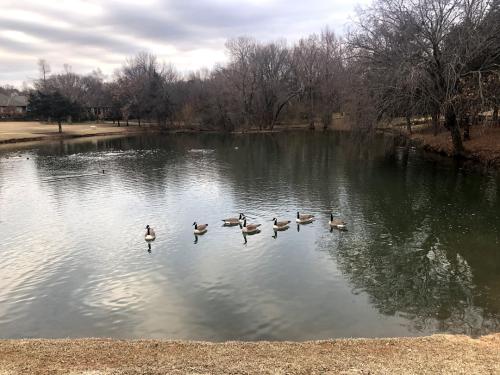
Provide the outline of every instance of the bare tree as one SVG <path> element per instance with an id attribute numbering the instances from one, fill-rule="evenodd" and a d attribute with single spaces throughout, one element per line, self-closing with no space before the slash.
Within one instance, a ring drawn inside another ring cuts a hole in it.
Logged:
<path id="1" fill-rule="evenodd" d="M 295 76 L 294 78 L 297 82 L 297 87 L 300 91 L 301 94 L 308 103 L 307 108 L 307 116 L 310 128 L 314 130 L 314 121 L 316 114 L 314 105 L 315 101 L 315 96 L 318 96 L 321 78 L 321 73 L 319 64 L 320 56 L 320 49 L 319 45 L 320 41 L 316 35 L 312 35 L 306 39 L 301 39 L 293 50 L 292 61 L 293 71 Z"/>
<path id="2" fill-rule="evenodd" d="M 257 87 L 257 71 L 254 63 L 257 47 L 256 41 L 250 38 L 242 37 L 229 40 L 226 44 L 226 48 L 230 58 L 230 61 L 227 67 L 219 69 L 220 74 L 213 76 L 225 81 L 230 87 L 234 93 L 234 111 L 243 127 L 247 127 L 251 126 L 255 119 L 253 110 Z"/>
<path id="3" fill-rule="evenodd" d="M 498 57 L 498 26 L 485 29 L 484 25 L 491 10 L 491 2 L 487 0 L 379 0 L 372 7 L 361 13 L 357 32 L 351 36 L 350 41 L 354 56 L 369 68 L 371 78 L 369 83 L 386 98 L 388 93 L 399 98 L 402 93 L 413 102 L 423 103 L 423 98 L 429 99 L 427 104 L 433 114 L 439 110 L 445 117 L 445 127 L 450 131 L 455 155 L 462 155 L 464 151 L 458 119 L 458 100 L 462 92 L 461 79 L 469 74 L 480 74 L 493 68 L 493 63 Z M 377 105 L 379 117 L 386 112 L 386 107 L 394 103 L 390 101 L 379 100 Z M 406 100 L 401 103 L 402 108 L 411 108 L 412 104 Z M 417 77 L 409 82 L 405 77 Z"/>
<path id="4" fill-rule="evenodd" d="M 40 75 L 40 79 L 41 79 L 43 83 L 45 83 L 47 78 L 51 71 L 50 65 L 48 63 L 45 59 L 39 59 L 38 62 L 38 66 Z"/>
<path id="5" fill-rule="evenodd" d="M 330 125 L 332 118 L 333 112 L 340 112 L 344 100 L 346 87 L 348 87 L 348 82 L 346 78 L 345 59 L 342 41 L 337 38 L 332 30 L 326 28 L 321 32 L 320 43 L 320 50 L 319 65 L 320 69 L 319 90 L 319 109 L 324 129 L 327 129 Z"/>

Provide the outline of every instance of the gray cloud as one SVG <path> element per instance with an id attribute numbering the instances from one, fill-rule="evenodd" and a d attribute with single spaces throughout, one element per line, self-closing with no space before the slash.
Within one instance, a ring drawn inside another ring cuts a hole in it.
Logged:
<path id="1" fill-rule="evenodd" d="M 283 38 L 292 41 L 328 26 L 340 34 L 356 4 L 338 0 L 287 1 L 283 0 L 258 1 L 202 0 L 164 0 L 131 2 L 95 0 L 69 0 L 70 6 L 61 7 L 48 3 L 32 0 L 20 2 L 0 0 L 0 8 L 9 10 L 0 14 L 0 83 L 19 83 L 27 78 L 26 65 L 33 64 L 27 76 L 36 77 L 36 59 L 45 57 L 53 66 L 55 70 L 64 63 L 70 63 L 76 71 L 87 71 L 100 67 L 109 74 L 123 62 L 125 58 L 144 49 L 158 54 L 160 58 L 178 65 L 181 71 L 212 65 L 224 58 L 223 51 L 225 39 L 243 35 L 252 36 L 259 40 L 268 40 Z M 366 4 L 368 0 L 358 0 Z"/>

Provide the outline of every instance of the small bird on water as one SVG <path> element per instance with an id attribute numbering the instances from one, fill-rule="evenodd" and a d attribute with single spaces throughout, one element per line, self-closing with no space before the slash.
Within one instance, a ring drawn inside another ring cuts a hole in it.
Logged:
<path id="1" fill-rule="evenodd" d="M 241 224 L 241 223 L 245 217 L 243 213 L 240 213 L 238 218 L 230 218 L 222 219 L 224 227 L 225 226 L 235 226 Z"/>
<path id="2" fill-rule="evenodd" d="M 279 221 L 275 218 L 273 218 L 272 221 L 274 221 L 273 228 L 275 231 L 278 230 L 284 230 L 288 229 L 288 226 L 290 222 L 290 220 L 283 221 Z"/>
<path id="3" fill-rule="evenodd" d="M 148 241 L 154 241 L 156 237 L 154 229 L 147 225 L 146 227 L 145 240 Z"/>
<path id="4" fill-rule="evenodd" d="M 314 215 L 308 214 L 300 214 L 298 211 L 297 213 L 296 222 L 300 224 L 306 224 L 311 223 L 314 219 Z"/>
<path id="5" fill-rule="evenodd" d="M 336 218 L 334 218 L 333 213 L 331 213 L 330 218 L 329 224 L 331 228 L 334 228 L 342 231 L 346 231 L 347 229 L 347 223 L 340 219 Z"/>
<path id="6" fill-rule="evenodd" d="M 258 229 L 259 226 L 260 228 L 261 224 L 247 224 L 247 221 L 245 217 L 243 224 L 242 229 L 242 233 L 251 234 L 257 233 L 261 230 Z"/>
<path id="7" fill-rule="evenodd" d="M 197 224 L 196 220 L 192 225 L 194 225 L 194 234 L 201 234 L 199 235 L 206 233 L 208 228 L 208 224 Z"/>

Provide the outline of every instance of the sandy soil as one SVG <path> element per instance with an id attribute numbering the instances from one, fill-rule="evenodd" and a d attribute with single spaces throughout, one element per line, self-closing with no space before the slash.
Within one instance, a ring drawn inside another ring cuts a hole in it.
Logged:
<path id="1" fill-rule="evenodd" d="M 464 146 L 466 150 L 468 158 L 489 166 L 500 167 L 500 128 L 490 128 L 476 127 L 471 129 L 471 140 L 464 142 Z M 422 144 L 423 147 L 428 150 L 451 156 L 452 154 L 452 147 L 451 138 L 449 132 L 442 132 L 434 136 L 430 130 L 415 133 L 410 137 L 418 143 Z"/>
<path id="2" fill-rule="evenodd" d="M 283 342 L 235 342 L 217 343 L 146 340 L 131 341 L 126 340 L 87 339 L 69 340 L 0 340 L 0 374 L 93 374 L 218 374 L 222 373 L 241 374 L 432 374 L 500 374 L 500 333 L 475 339 L 465 336 L 443 335 L 415 338 L 369 339 L 344 339 L 301 343 Z"/>
<path id="3" fill-rule="evenodd" d="M 0 144 L 5 143 L 11 143 L 37 141 L 52 139 L 84 137 L 100 135 L 126 134 L 140 132 L 144 129 L 137 126 L 121 127 L 110 124 L 96 124 L 92 123 L 78 124 L 63 124 L 63 133 L 59 135 L 57 124 L 46 124 L 38 122 L 0 122 Z"/>

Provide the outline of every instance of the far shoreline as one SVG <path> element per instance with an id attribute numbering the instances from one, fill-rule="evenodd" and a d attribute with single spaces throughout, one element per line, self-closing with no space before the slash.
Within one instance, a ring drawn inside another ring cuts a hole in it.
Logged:
<path id="1" fill-rule="evenodd" d="M 278 125 L 273 129 L 263 129 L 253 128 L 228 132 L 205 128 L 183 127 L 161 127 L 155 124 L 144 124 L 140 126 L 133 124 L 120 126 L 110 123 L 91 123 L 63 124 L 63 133 L 58 133 L 56 124 L 49 124 L 32 121 L 21 121 L 19 122 L 0 122 L 0 150 L 5 149 L 6 145 L 20 145 L 24 147 L 55 141 L 81 139 L 135 136 L 145 134 L 230 134 L 235 135 L 258 134 L 278 134 L 290 132 L 301 132 L 314 131 L 318 132 L 329 131 L 351 133 L 355 131 L 345 123 L 334 124 L 326 130 L 318 126 L 313 130 L 306 124 Z M 464 143 L 466 150 L 460 161 L 475 169 L 481 168 L 483 172 L 500 170 L 500 128 L 494 127 L 490 128 L 471 128 L 471 140 Z M 442 131 L 435 136 L 431 132 L 429 124 L 423 126 L 415 127 L 415 131 L 411 135 L 401 126 L 374 129 L 373 133 L 389 135 L 395 139 L 396 144 L 413 146 L 432 155 L 441 156 L 448 160 L 454 160 L 451 140 L 448 132 Z"/>
<path id="2" fill-rule="evenodd" d="M 302 131 L 312 131 L 307 124 L 301 125 L 277 126 L 273 129 L 263 129 L 253 128 L 228 132 L 213 129 L 188 127 L 183 128 L 179 127 L 164 127 L 148 124 L 140 126 L 136 124 L 118 126 L 117 124 L 105 123 L 91 123 L 63 124 L 63 133 L 58 133 L 57 128 L 57 124 L 49 124 L 33 121 L 21 121 L 17 122 L 0 122 L 0 146 L 7 144 L 34 143 L 82 138 L 113 136 L 131 136 L 145 134 L 231 134 L 239 135 L 250 134 L 277 134 L 285 132 Z M 327 129 L 331 131 L 350 131 L 349 129 L 334 127 Z M 316 127 L 315 131 L 320 131 Z"/>

